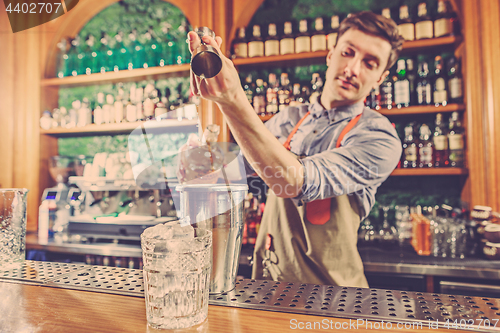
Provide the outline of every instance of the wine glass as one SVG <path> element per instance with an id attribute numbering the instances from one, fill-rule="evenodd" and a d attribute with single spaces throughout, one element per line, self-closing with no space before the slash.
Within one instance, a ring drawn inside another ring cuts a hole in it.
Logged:
<path id="1" fill-rule="evenodd" d="M 398 241 L 398 237 L 396 228 L 389 223 L 388 218 L 388 213 L 390 209 L 390 206 L 382 206 L 382 209 L 384 214 L 384 218 L 383 222 L 382 227 L 379 231 L 379 238 L 382 246 L 392 249 L 394 246 Z"/>

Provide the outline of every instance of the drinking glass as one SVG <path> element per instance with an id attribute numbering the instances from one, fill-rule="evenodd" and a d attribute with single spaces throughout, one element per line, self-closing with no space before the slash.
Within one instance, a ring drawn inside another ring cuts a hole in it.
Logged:
<path id="1" fill-rule="evenodd" d="M 0 270 L 6 270 L 19 267 L 25 259 L 26 214 L 26 200 L 28 189 L 14 189 L 0 189 Z"/>
<path id="2" fill-rule="evenodd" d="M 379 231 L 379 239 L 381 243 L 381 245 L 388 248 L 388 249 L 392 249 L 394 245 L 398 242 L 398 238 L 397 231 L 395 227 L 389 224 L 388 217 L 388 213 L 390 209 L 390 206 L 382 206 L 382 209 L 384 213 L 384 218 L 382 227 Z"/>
<path id="3" fill-rule="evenodd" d="M 208 313 L 208 301 L 212 253 L 212 231 L 199 228 L 195 229 L 190 225 L 178 220 L 148 228 L 141 234 L 141 245 L 143 253 L 143 268 L 147 321 L 151 327 L 163 329 L 175 329 L 191 327 L 204 321 Z"/>

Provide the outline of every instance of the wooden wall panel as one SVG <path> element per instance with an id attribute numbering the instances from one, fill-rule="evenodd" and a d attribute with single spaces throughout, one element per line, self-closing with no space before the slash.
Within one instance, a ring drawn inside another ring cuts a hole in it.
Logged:
<path id="1" fill-rule="evenodd" d="M 14 116 L 13 112 L 14 106 L 14 81 L 15 73 L 13 65 L 14 61 L 14 39 L 3 1 L 0 4 L 0 46 L 1 50 L 0 55 L 0 143 L 0 188 L 4 188 L 13 187 L 13 159 L 14 153 L 13 149 L 14 145 Z"/>

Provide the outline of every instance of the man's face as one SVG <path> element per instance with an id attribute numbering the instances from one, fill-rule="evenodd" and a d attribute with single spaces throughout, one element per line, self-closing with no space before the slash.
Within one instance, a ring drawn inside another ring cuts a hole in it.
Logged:
<path id="1" fill-rule="evenodd" d="M 364 100 L 366 96 L 370 93 L 371 89 L 379 85 L 389 73 L 385 68 L 387 64 L 391 50 L 391 46 L 389 42 L 382 38 L 367 34 L 359 30 L 350 28 L 339 39 L 337 44 L 329 53 L 327 57 L 327 62 L 328 68 L 326 72 L 326 80 L 321 99 L 323 106 L 328 109 L 340 106 L 352 104 Z"/>

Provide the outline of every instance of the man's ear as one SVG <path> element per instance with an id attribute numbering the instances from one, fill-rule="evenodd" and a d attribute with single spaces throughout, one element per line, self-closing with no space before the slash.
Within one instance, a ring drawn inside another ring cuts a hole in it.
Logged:
<path id="1" fill-rule="evenodd" d="M 326 58 L 326 64 L 329 66 L 330 59 L 332 58 L 335 47 L 334 45 L 329 51 Z"/>
<path id="2" fill-rule="evenodd" d="M 383 72 L 380 78 L 376 83 L 376 85 L 372 88 L 375 88 L 381 84 L 390 73 L 387 69 L 386 71 Z"/>

